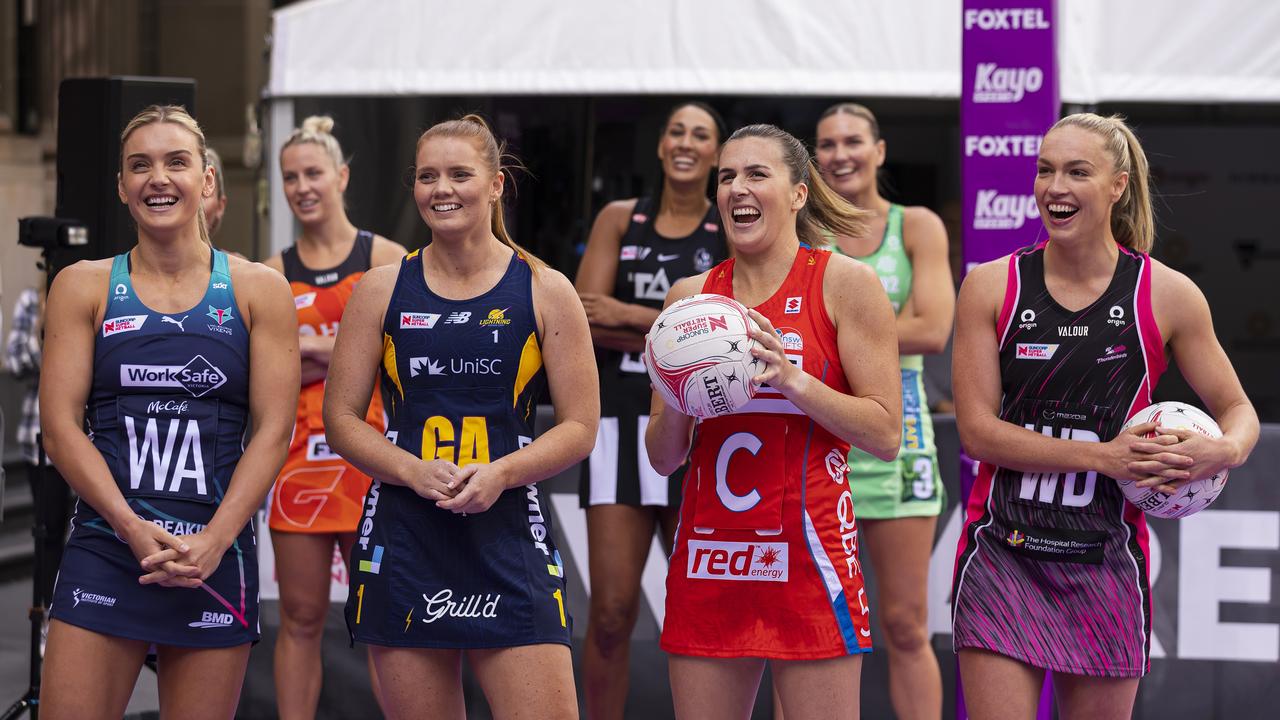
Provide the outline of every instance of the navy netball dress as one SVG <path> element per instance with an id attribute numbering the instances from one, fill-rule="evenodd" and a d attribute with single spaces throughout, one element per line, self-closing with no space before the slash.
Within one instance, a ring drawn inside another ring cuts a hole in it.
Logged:
<path id="1" fill-rule="evenodd" d="M 114 258 L 104 320 L 95 340 L 92 385 L 86 412 L 93 444 L 102 455 L 125 499 L 138 516 L 178 536 L 202 531 L 218 509 L 242 453 L 248 415 L 249 337 L 234 296 L 226 254 L 213 250 L 209 285 L 200 303 L 186 312 L 163 314 L 145 307 L 131 287 L 129 253 Z M 175 588 L 137 583 L 144 572 L 128 546 L 87 502 L 79 501 L 51 605 L 52 618 L 100 633 L 166 645 L 193 647 L 233 646 L 258 640 L 258 582 L 254 527 L 247 523 L 202 588 Z"/>
<path id="2" fill-rule="evenodd" d="M 445 510 L 406 487 L 375 480 L 369 489 L 351 558 L 351 590 L 345 611 L 351 639 L 376 645 L 436 648 L 493 648 L 545 643 L 569 644 L 570 624 L 565 608 L 563 563 L 553 541 L 547 503 L 535 484 L 505 490 L 486 512 L 464 515 Z M 546 386 L 532 297 L 532 267 L 516 253 L 501 280 L 488 292 L 467 300 L 449 300 L 436 295 L 426 285 L 419 251 L 405 257 L 385 316 L 381 392 L 389 422 L 387 436 L 394 444 L 418 457 L 451 461 L 462 467 L 494 461 L 532 442 L 536 405 Z"/>

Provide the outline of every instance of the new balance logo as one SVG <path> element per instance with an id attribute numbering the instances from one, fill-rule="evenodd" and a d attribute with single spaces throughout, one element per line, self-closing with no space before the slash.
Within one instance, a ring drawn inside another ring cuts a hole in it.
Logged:
<path id="1" fill-rule="evenodd" d="M 463 311 L 458 311 L 452 313 L 446 317 L 445 324 L 464 324 L 468 322 L 471 316 L 471 312 Z"/>

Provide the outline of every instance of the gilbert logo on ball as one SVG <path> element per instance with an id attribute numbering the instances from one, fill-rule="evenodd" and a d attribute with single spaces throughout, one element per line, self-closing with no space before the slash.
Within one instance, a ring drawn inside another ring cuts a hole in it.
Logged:
<path id="1" fill-rule="evenodd" d="M 1149 514 L 1164 518 L 1179 518 L 1189 516 L 1207 507 L 1218 497 L 1225 485 L 1229 472 L 1225 469 L 1211 477 L 1195 479 L 1180 486 L 1176 493 L 1167 495 L 1152 488 L 1139 488 L 1134 481 L 1119 481 L 1120 488 L 1129 502 Z M 1171 401 L 1153 404 L 1139 411 L 1124 424 L 1122 431 L 1145 422 L 1156 422 L 1160 427 L 1187 429 L 1211 438 L 1219 438 L 1223 435 L 1217 423 L 1208 415 L 1200 409 L 1185 403 Z"/>
<path id="2" fill-rule="evenodd" d="M 651 381 L 668 405 L 694 417 L 709 418 L 731 413 L 743 407 L 754 395 L 757 388 L 751 379 L 764 368 L 750 353 L 756 342 L 748 334 L 758 328 L 743 305 L 730 298 L 714 294 L 699 294 L 675 302 L 659 315 L 646 338 L 645 358 Z"/>

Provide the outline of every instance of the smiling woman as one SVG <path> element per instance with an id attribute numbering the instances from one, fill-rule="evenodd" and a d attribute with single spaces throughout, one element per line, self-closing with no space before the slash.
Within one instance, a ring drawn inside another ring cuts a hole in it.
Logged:
<path id="1" fill-rule="evenodd" d="M 469 116 L 433 126 L 420 137 L 416 149 L 414 198 L 434 240 L 393 267 L 374 268 L 358 286 L 346 311 L 331 365 L 324 410 L 332 447 L 373 479 L 350 568 L 352 590 L 345 611 L 351 638 L 370 647 L 387 715 L 398 718 L 465 716 L 460 675 L 464 652 L 497 718 L 521 716 L 531 707 L 539 717 L 576 718 L 563 566 L 536 483 L 580 461 L 589 452 L 600 412 L 586 316 L 568 280 L 515 244 L 505 229 L 501 201 L 506 182 L 502 149 L 481 117 Z M 388 411 L 386 434 L 365 423 L 365 412 L 376 381 Z M 539 437 L 533 438 L 534 405 L 548 391 L 557 423 Z"/>
<path id="2" fill-rule="evenodd" d="M 666 304 L 700 292 L 731 296 L 747 306 L 760 329 L 752 333 L 760 390 L 739 413 L 699 421 L 695 437 L 693 420 L 654 394 L 646 442 L 653 467 L 668 472 L 690 456 L 690 475 L 704 480 L 685 483 L 677 538 L 667 579 L 667 607 L 660 645 L 670 654 L 670 679 L 678 717 L 748 717 L 766 660 L 787 717 L 857 718 L 861 655 L 871 650 L 869 619 L 857 546 L 857 528 L 844 462 L 852 444 L 884 459 L 897 453 L 901 428 L 901 400 L 892 309 L 872 269 L 819 247 L 825 229 L 857 237 L 864 231 L 867 215 L 826 186 L 803 144 L 775 126 L 753 125 L 734 132 L 718 156 L 717 204 L 734 257 L 697 276 L 675 282 Z"/>
<path id="3" fill-rule="evenodd" d="M 235 710 L 251 644 L 258 639 L 257 564 L 252 517 L 284 458 L 298 378 L 297 349 L 286 283 L 264 266 L 233 258 L 207 245 L 201 199 L 214 192 L 213 172 L 205 163 L 204 137 L 197 123 L 179 106 L 152 106 L 135 117 L 124 130 L 118 192 L 138 227 L 137 246 L 113 259 L 81 262 L 57 274 L 48 301 L 43 374 L 61 381 L 41 384 L 41 416 L 46 452 L 81 498 L 52 603 L 40 709 L 49 717 L 117 717 L 123 714 L 149 646 L 158 653 L 161 713 L 174 716 L 232 717 Z"/>

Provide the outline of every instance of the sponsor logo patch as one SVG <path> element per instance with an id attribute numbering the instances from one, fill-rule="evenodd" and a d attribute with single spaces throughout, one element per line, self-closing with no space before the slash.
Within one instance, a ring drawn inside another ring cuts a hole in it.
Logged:
<path id="1" fill-rule="evenodd" d="M 439 314 L 429 313 L 401 312 L 400 317 L 400 323 L 399 327 L 402 329 L 432 329 L 441 317 Z"/>
<path id="2" fill-rule="evenodd" d="M 803 297 L 788 297 L 784 304 L 784 314 L 799 314 L 801 310 Z"/>
<path id="3" fill-rule="evenodd" d="M 303 309 L 314 305 L 317 294 L 316 292 L 308 292 L 295 296 L 295 309 Z"/>
<path id="4" fill-rule="evenodd" d="M 120 382 L 122 387 L 180 387 L 185 389 L 195 397 L 200 397 L 224 384 L 228 376 L 201 356 L 197 355 L 184 366 L 137 365 L 125 364 L 120 365 Z"/>
<path id="5" fill-rule="evenodd" d="M 1025 343 L 1016 344 L 1015 359 L 1040 360 L 1050 360 L 1056 352 L 1059 344 Z"/>
<path id="6" fill-rule="evenodd" d="M 85 592 L 79 588 L 75 588 L 72 595 L 73 601 L 73 607 L 77 607 L 82 602 L 108 607 L 114 607 L 117 601 L 115 597 L 94 593 Z"/>
<path id="7" fill-rule="evenodd" d="M 462 596 L 457 600 L 453 599 L 453 590 L 445 588 L 430 596 L 422 594 L 426 607 L 421 622 L 429 624 L 446 617 L 469 619 L 492 619 L 497 617 L 497 608 L 502 594 L 475 594 Z"/>
<path id="8" fill-rule="evenodd" d="M 148 317 L 147 315 L 135 315 L 133 316 L 122 316 L 104 321 L 102 328 L 103 337 L 109 337 L 116 334 L 135 331 L 141 329 Z"/>
<path id="9" fill-rule="evenodd" d="M 788 582 L 788 544 L 763 542 L 744 543 L 736 542 L 713 542 L 690 540 L 688 544 L 689 558 L 687 572 L 689 578 L 746 581 Z"/>
<path id="10" fill-rule="evenodd" d="M 375 545 L 371 560 L 361 560 L 359 563 L 359 571 L 372 574 L 379 574 L 385 547 L 379 545 Z"/>
<path id="11" fill-rule="evenodd" d="M 223 628 L 232 626 L 234 622 L 234 616 L 230 613 L 210 612 L 206 611 L 201 613 L 201 619 L 188 623 L 188 627 L 203 629 L 210 629 Z"/>

